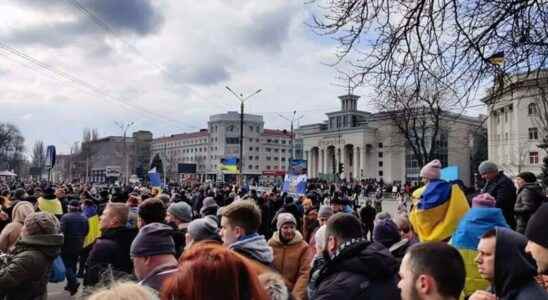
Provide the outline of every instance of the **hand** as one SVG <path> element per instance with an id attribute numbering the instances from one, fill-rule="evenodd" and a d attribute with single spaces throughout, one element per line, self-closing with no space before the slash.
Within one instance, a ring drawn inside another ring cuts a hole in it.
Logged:
<path id="1" fill-rule="evenodd" d="M 496 295 L 493 294 L 488 292 L 479 290 L 479 291 L 474 292 L 470 297 L 469 300 L 497 300 L 497 299 Z"/>
<path id="2" fill-rule="evenodd" d="M 8 214 L 2 211 L 0 211 L 0 220 L 3 221 L 7 221 L 9 218 Z"/>

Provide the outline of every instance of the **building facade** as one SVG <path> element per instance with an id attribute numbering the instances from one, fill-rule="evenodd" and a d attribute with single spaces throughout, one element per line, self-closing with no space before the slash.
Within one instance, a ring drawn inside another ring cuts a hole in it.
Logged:
<path id="1" fill-rule="evenodd" d="M 304 158 L 307 162 L 309 177 L 332 180 L 338 177 L 350 180 L 373 179 L 382 180 L 387 183 L 398 183 L 418 181 L 420 168 L 403 135 L 395 125 L 393 120 L 388 113 L 371 113 L 357 110 L 357 104 L 359 96 L 348 94 L 339 97 L 341 105 L 340 111 L 326 113 L 328 119 L 321 123 L 305 125 L 300 127 L 297 131 L 298 136 L 302 137 Z M 473 133 L 480 125 L 479 119 L 463 116 L 455 117 L 448 113 L 444 118 L 446 119 L 439 135 L 438 145 L 439 159 L 446 165 L 459 165 L 460 177 L 467 185 L 471 182 L 470 161 Z"/>
<path id="2" fill-rule="evenodd" d="M 541 172 L 542 162 L 545 152 L 539 145 L 546 144 L 548 117 L 547 113 L 548 103 L 548 69 L 530 73 L 513 75 L 504 79 L 504 85 L 498 84 L 491 88 L 487 97 L 482 100 L 487 104 L 489 116 L 488 123 L 488 156 L 490 160 L 498 164 L 500 168 L 509 175 L 514 176 L 523 171 L 530 171 L 536 174 Z"/>

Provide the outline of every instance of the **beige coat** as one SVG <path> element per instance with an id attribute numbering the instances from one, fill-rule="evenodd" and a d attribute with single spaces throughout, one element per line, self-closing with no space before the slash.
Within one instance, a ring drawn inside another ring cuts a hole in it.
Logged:
<path id="1" fill-rule="evenodd" d="M 7 252 L 13 250 L 15 243 L 19 237 L 23 226 L 24 221 L 26 217 L 34 212 L 34 206 L 29 202 L 25 201 L 21 201 L 17 203 L 13 209 L 13 218 L 12 222 L 5 227 L 0 234 L 0 251 Z"/>

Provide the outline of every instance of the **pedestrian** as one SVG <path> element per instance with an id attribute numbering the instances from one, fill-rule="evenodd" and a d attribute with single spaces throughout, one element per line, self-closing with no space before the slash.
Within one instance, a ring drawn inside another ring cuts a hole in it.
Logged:
<path id="1" fill-rule="evenodd" d="M 217 211 L 219 207 L 217 203 L 214 198 L 215 197 L 206 197 L 203 201 L 202 207 L 200 209 L 200 216 L 203 217 L 210 215 L 213 216 L 217 216 Z"/>
<path id="2" fill-rule="evenodd" d="M 164 223 L 166 216 L 166 207 L 163 201 L 157 198 L 151 198 L 144 201 L 139 205 L 138 214 L 139 215 L 138 222 L 138 227 L 140 228 L 148 224 L 153 223 Z"/>
<path id="3" fill-rule="evenodd" d="M 480 275 L 491 283 L 491 287 L 489 291 L 485 291 L 481 290 L 477 291 L 470 296 L 469 300 L 494 299 L 548 299 L 548 294 L 535 280 L 536 270 L 534 260 L 525 254 L 525 250 L 527 239 L 522 235 L 507 228 L 498 227 L 489 231 L 483 235 L 478 245 L 478 254 L 476 261 Z"/>
<path id="4" fill-rule="evenodd" d="M 219 245 L 205 243 L 192 248 L 184 253 L 179 266 L 179 271 L 174 274 L 165 284 L 161 296 L 162 300 L 182 299 L 205 300 L 216 300 L 220 299 L 229 300 L 268 300 L 266 292 L 260 283 L 256 271 L 250 266 L 246 262 L 241 256 Z M 246 202 L 246 200 L 242 200 L 239 202 Z"/>
<path id="5" fill-rule="evenodd" d="M 481 190 L 482 193 L 488 193 L 496 199 L 496 206 L 502 210 L 507 223 L 512 229 L 516 229 L 516 224 L 514 214 L 514 210 L 516 199 L 516 189 L 511 179 L 506 176 L 503 172 L 498 170 L 498 166 L 494 163 L 489 161 L 484 161 L 477 167 L 482 179 L 486 181 L 485 185 Z"/>
<path id="6" fill-rule="evenodd" d="M 296 230 L 297 222 L 292 214 L 286 213 L 280 213 L 277 219 L 277 229 L 272 238 L 268 241 L 268 245 L 272 248 L 274 257 L 273 264 L 274 268 L 280 273 L 285 280 L 290 291 L 297 300 L 306 299 L 306 288 L 308 284 L 309 274 L 312 258 L 312 253 L 310 247 L 304 240 L 300 232 Z"/>
<path id="7" fill-rule="evenodd" d="M 417 244 L 412 247 L 405 256 L 400 267 L 400 279 L 398 286 L 401 291 L 401 300 L 425 300 L 429 299 L 450 300 L 456 300 L 460 297 L 465 281 L 465 270 L 463 261 L 458 251 L 454 248 L 442 242 L 429 242 L 421 244 Z"/>
<path id="8" fill-rule="evenodd" d="M 190 205 L 183 201 L 179 201 L 181 202 L 173 203 L 168 207 L 165 218 L 165 222 L 173 228 L 173 238 L 175 242 L 176 250 L 176 256 L 179 258 L 183 251 L 186 247 L 186 243 L 185 241 L 189 223 L 192 221 L 192 209 Z"/>
<path id="9" fill-rule="evenodd" d="M 186 236 L 186 243 L 185 250 L 189 249 L 192 246 L 197 243 L 202 243 L 209 242 L 218 244 L 222 244 L 222 240 L 219 234 L 219 230 L 216 218 L 210 215 L 205 217 L 191 221 L 188 226 Z"/>
<path id="10" fill-rule="evenodd" d="M 80 252 L 79 263 L 79 269 L 77 275 L 80 278 L 84 278 L 85 271 L 86 267 L 86 262 L 90 252 L 95 242 L 101 235 L 101 230 L 100 226 L 99 217 L 97 213 L 97 207 L 92 200 L 86 199 L 88 200 L 83 200 L 82 207 L 82 215 L 86 217 L 88 224 L 88 233 L 84 239 L 83 248 Z"/>
<path id="11" fill-rule="evenodd" d="M 60 232 L 60 225 L 58 219 L 51 214 L 43 212 L 37 212 L 29 215 L 25 220 L 21 233 L 21 237 L 16 243 L 13 255 L 6 266 L 0 268 L 0 290 L 6 300 L 47 299 L 47 286 L 50 272 L 53 261 L 60 253 L 60 250 L 63 243 L 63 236 Z"/>
<path id="12" fill-rule="evenodd" d="M 140 285 L 151 288 L 159 293 L 167 279 L 171 277 L 178 269 L 178 264 L 175 249 L 175 244 L 172 237 L 172 227 L 161 223 L 150 223 L 141 228 L 131 245 L 130 254 L 133 262 L 135 275 L 136 275 Z"/>
<path id="13" fill-rule="evenodd" d="M 73 200 L 67 205 L 68 212 L 60 219 L 61 231 L 64 236 L 64 243 L 61 252 L 61 257 L 66 269 L 65 276 L 66 274 L 67 284 L 65 288 L 72 296 L 75 295 L 80 285 L 76 276 L 78 259 L 83 247 L 85 238 L 89 231 L 89 226 L 87 218 L 81 214 L 80 207 L 80 202 L 77 200 Z"/>
<path id="14" fill-rule="evenodd" d="M 367 199 L 366 204 L 366 205 L 359 210 L 360 222 L 361 220 L 364 230 L 364 234 L 365 238 L 371 239 L 373 238 L 374 222 L 377 211 L 372 205 L 372 201 Z"/>
<path id="15" fill-rule="evenodd" d="M 44 189 L 41 197 L 37 200 L 39 211 L 47 212 L 57 216 L 59 220 L 63 214 L 62 204 L 61 204 L 60 200 L 56 198 L 55 194 L 55 190 L 51 186 Z"/>
<path id="16" fill-rule="evenodd" d="M 548 236 L 545 231 L 548 227 L 548 204 L 543 204 L 532 217 L 529 221 L 526 231 L 526 235 L 529 240 L 526 247 L 526 252 L 530 253 L 536 261 L 539 274 L 548 275 Z"/>
<path id="17" fill-rule="evenodd" d="M 326 230 L 327 249 L 330 259 L 321 270 L 316 283 L 316 299 L 322 300 L 331 299 L 400 299 L 396 278 L 397 272 L 395 260 L 385 247 L 378 243 L 370 242 L 363 237 L 360 222 L 354 215 L 343 213 L 339 213 L 334 215 L 328 220 Z"/>
<path id="18" fill-rule="evenodd" d="M 17 241 L 20 236 L 23 226 L 26 217 L 34 212 L 34 207 L 30 202 L 24 201 L 20 201 L 13 206 L 12 215 L 12 221 L 4 227 L 0 234 L 0 252 L 12 252 Z"/>
<path id="19" fill-rule="evenodd" d="M 326 242 L 325 235 L 326 225 L 322 225 L 318 230 L 315 235 L 315 239 L 317 240 L 314 258 L 311 264 L 309 283 L 307 287 L 307 291 L 308 299 L 315 299 L 317 288 L 317 280 L 319 276 L 320 272 L 328 261 L 328 256 L 326 253 Z"/>
<path id="20" fill-rule="evenodd" d="M 516 224 L 516 231 L 524 234 L 529 219 L 545 200 L 545 197 L 543 189 L 537 182 L 536 176 L 530 172 L 522 172 L 517 175 L 514 181 L 517 191 L 517 195 L 514 209 Z"/>
<path id="21" fill-rule="evenodd" d="M 319 210 L 318 213 L 318 218 L 319 226 L 322 226 L 326 224 L 329 218 L 333 215 L 333 211 L 330 206 L 325 205 L 321 205 Z"/>

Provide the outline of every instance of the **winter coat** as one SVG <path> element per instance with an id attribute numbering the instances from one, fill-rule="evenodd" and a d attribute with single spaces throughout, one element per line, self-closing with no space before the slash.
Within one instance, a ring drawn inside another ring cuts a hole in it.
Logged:
<path id="1" fill-rule="evenodd" d="M 311 249 L 308 244 L 304 241 L 300 232 L 296 231 L 295 237 L 286 244 L 281 241 L 279 236 L 279 232 L 275 232 L 273 236 L 268 242 L 268 243 L 272 248 L 274 255 L 273 266 L 282 276 L 285 280 L 288 287 L 296 299 L 306 299 L 306 288 L 308 284 L 309 274 L 311 265 L 312 255 Z"/>
<path id="2" fill-rule="evenodd" d="M 11 261 L 6 267 L 0 268 L 0 293 L 5 297 L 4 300 L 24 300 L 47 299 L 47 287 L 49 274 L 53 260 L 59 255 L 61 247 L 63 243 L 63 235 L 59 234 L 53 234 L 49 235 L 39 235 L 25 236 L 18 240 L 15 246 L 14 255 Z"/>
<path id="3" fill-rule="evenodd" d="M 496 232 L 495 265 L 494 271 L 495 277 L 492 289 L 496 295 L 501 300 L 517 300 L 548 299 L 548 294 L 536 281 L 534 277 L 536 274 L 536 265 L 532 258 L 527 255 L 524 250 L 527 242 L 526 237 L 518 233 L 507 228 L 497 227 Z"/>
<path id="4" fill-rule="evenodd" d="M 139 283 L 140 285 L 148 287 L 158 292 L 159 292 L 163 286 L 164 282 L 172 276 L 179 269 L 177 264 L 172 265 L 168 264 L 166 265 L 161 265 L 155 268 L 148 273 Z"/>
<path id="5" fill-rule="evenodd" d="M 239 240 L 229 246 L 229 250 L 230 249 L 252 260 L 254 260 L 266 266 L 272 266 L 273 258 L 273 252 L 271 247 L 267 243 L 264 236 L 254 233 L 243 237 Z"/>
<path id="6" fill-rule="evenodd" d="M 523 234 L 525 231 L 528 221 L 532 215 L 538 208 L 543 202 L 545 198 L 542 187 L 535 183 L 528 183 L 518 190 L 516 201 L 514 208 L 516 223 L 516 231 L 517 231 Z"/>
<path id="7" fill-rule="evenodd" d="M 60 221 L 61 226 L 61 230 L 63 234 L 65 239 L 64 244 L 62 248 L 62 254 L 78 255 L 83 248 L 84 240 L 89 231 L 89 226 L 87 218 L 78 212 L 71 212 L 63 216 Z"/>
<path id="8" fill-rule="evenodd" d="M 137 230 L 123 226 L 121 227 L 104 230 L 101 237 L 97 239 L 90 252 L 86 263 L 87 269 L 84 280 L 84 286 L 93 286 L 102 281 L 113 278 L 102 278 L 105 271 L 112 272 L 114 279 L 128 275 L 133 273 L 133 264 L 130 255 L 130 250 L 131 244 L 137 234 Z"/>
<path id="9" fill-rule="evenodd" d="M 52 199 L 48 199 L 41 197 L 37 200 L 39 210 L 43 212 L 47 212 L 54 215 L 59 216 L 63 215 L 63 210 L 62 205 L 60 200 L 56 198 Z"/>
<path id="10" fill-rule="evenodd" d="M 397 286 L 397 276 L 396 261 L 384 246 L 375 242 L 370 242 L 363 239 L 351 241 L 341 245 L 339 252 L 323 267 L 317 280 L 316 300 L 321 300 L 360 299 L 371 300 L 375 299 L 392 300 L 400 300 L 400 292 Z"/>
<path id="11" fill-rule="evenodd" d="M 20 235 L 23 225 L 24 221 L 26 217 L 34 212 L 34 207 L 30 202 L 24 201 L 19 201 L 13 208 L 12 213 L 13 217 L 12 222 L 5 227 L 0 234 L 0 251 L 5 252 L 11 251 Z"/>
<path id="12" fill-rule="evenodd" d="M 310 275 L 309 282 L 307 289 L 308 300 L 309 299 L 314 299 L 316 298 L 317 286 L 317 280 L 319 277 L 321 269 L 324 267 L 328 260 L 325 258 L 323 254 L 319 254 L 314 257 L 310 271 Z"/>
<path id="13" fill-rule="evenodd" d="M 514 185 L 511 179 L 504 175 L 501 170 L 498 175 L 495 178 L 495 179 L 486 183 L 481 192 L 484 193 L 488 193 L 496 199 L 496 207 L 500 208 L 503 212 L 506 221 L 511 228 L 515 228 L 516 224 L 514 216 L 514 208 L 516 200 L 516 190 Z"/>

